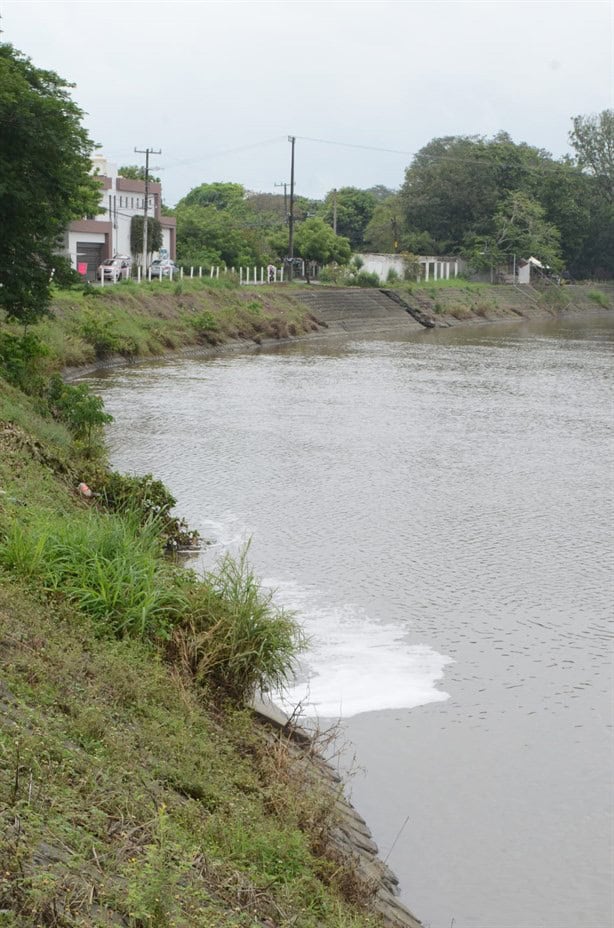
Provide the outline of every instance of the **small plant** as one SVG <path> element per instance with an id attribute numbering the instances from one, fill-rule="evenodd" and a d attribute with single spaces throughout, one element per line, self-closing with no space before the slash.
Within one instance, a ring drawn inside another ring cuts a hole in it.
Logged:
<path id="1" fill-rule="evenodd" d="M 199 535 L 196 530 L 190 530 L 184 520 L 172 515 L 171 511 L 177 502 L 164 483 L 149 474 L 141 476 L 123 474 L 113 471 L 103 474 L 100 491 L 100 498 L 107 509 L 116 513 L 135 513 L 141 525 L 145 525 L 155 519 L 166 549 L 172 551 L 196 547 Z"/>
<path id="2" fill-rule="evenodd" d="M 592 290 L 588 292 L 587 297 L 592 301 L 598 305 L 603 308 L 610 308 L 610 302 L 606 294 L 601 291 L 596 290 Z"/>
<path id="3" fill-rule="evenodd" d="M 215 332 L 219 331 L 219 323 L 214 314 L 209 311 L 204 311 L 190 319 L 190 324 L 199 334 Z"/>
<path id="4" fill-rule="evenodd" d="M 31 394 L 40 392 L 42 381 L 37 371 L 40 360 L 48 354 L 48 350 L 36 334 L 29 332 L 19 336 L 6 332 L 0 332 L 0 375 L 4 376 L 9 382 Z"/>
<path id="5" fill-rule="evenodd" d="M 400 278 L 398 272 L 393 268 L 389 268 L 387 275 L 387 283 L 394 283 L 398 282 Z"/>
<path id="6" fill-rule="evenodd" d="M 259 582 L 247 564 L 247 548 L 236 561 L 229 554 L 224 557 L 217 571 L 206 575 L 202 582 L 194 583 L 188 591 L 188 605 L 180 624 L 175 629 L 171 649 L 198 683 L 213 682 L 232 698 L 239 700 L 247 698 L 255 692 L 283 686 L 292 675 L 298 653 L 305 647 L 305 639 L 292 614 L 275 606 L 272 593 L 263 591 Z"/>
<path id="7" fill-rule="evenodd" d="M 65 423 L 76 439 L 84 443 L 86 454 L 92 454 L 94 440 L 104 425 L 113 421 L 113 417 L 104 411 L 104 404 L 102 398 L 90 392 L 89 387 L 85 384 L 74 386 L 64 383 L 59 374 L 54 374 L 50 381 L 47 395 L 50 408 L 54 416 Z"/>
<path id="8" fill-rule="evenodd" d="M 79 335 L 92 346 L 97 358 L 103 358 L 112 353 L 120 350 L 120 340 L 116 330 L 115 320 L 107 313 L 85 311 L 78 324 Z"/>

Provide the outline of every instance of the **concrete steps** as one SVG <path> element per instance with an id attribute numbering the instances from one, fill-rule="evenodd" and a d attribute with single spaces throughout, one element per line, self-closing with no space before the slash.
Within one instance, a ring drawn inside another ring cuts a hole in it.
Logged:
<path id="1" fill-rule="evenodd" d="M 387 332 L 420 331 L 424 327 L 410 315 L 408 311 L 377 289 L 349 288 L 330 288 L 314 285 L 295 294 L 297 299 L 305 305 L 314 316 L 332 332 L 346 332 L 357 336 L 382 334 Z"/>

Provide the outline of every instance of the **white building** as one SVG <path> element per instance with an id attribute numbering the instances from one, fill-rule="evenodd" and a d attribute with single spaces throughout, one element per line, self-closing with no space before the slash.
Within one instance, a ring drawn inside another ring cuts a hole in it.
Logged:
<path id="1" fill-rule="evenodd" d="M 93 168 L 101 185 L 100 211 L 97 215 L 71 222 L 64 234 L 63 253 L 68 256 L 74 269 L 80 271 L 88 280 L 94 280 L 97 268 L 104 259 L 119 255 L 130 255 L 130 233 L 132 216 L 144 214 L 145 181 L 124 178 L 117 173 L 117 167 L 99 155 L 93 158 Z M 176 221 L 174 217 L 161 216 L 161 184 L 150 181 L 148 185 L 148 216 L 159 219 L 162 229 L 163 249 L 173 261 L 176 255 Z"/>

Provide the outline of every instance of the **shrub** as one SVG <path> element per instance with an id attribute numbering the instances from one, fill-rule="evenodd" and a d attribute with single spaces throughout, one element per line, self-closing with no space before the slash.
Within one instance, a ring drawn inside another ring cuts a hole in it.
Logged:
<path id="1" fill-rule="evenodd" d="M 50 381 L 48 388 L 48 400 L 51 410 L 55 417 L 63 421 L 77 440 L 84 442 L 86 454 L 91 454 L 93 447 L 93 440 L 104 425 L 113 421 L 113 417 L 104 411 L 104 404 L 102 398 L 91 393 L 88 386 L 84 384 L 75 386 L 64 383 L 59 374 L 54 374 Z"/>
<path id="2" fill-rule="evenodd" d="M 120 352 L 121 342 L 116 330 L 115 320 L 107 313 L 85 311 L 78 322 L 78 330 L 82 338 L 92 346 L 98 358 L 102 358 L 114 352 Z"/>
<path id="3" fill-rule="evenodd" d="M 389 268 L 386 279 L 388 283 L 395 283 L 399 281 L 399 275 L 397 271 L 393 268 Z"/>
<path id="4" fill-rule="evenodd" d="M 207 574 L 202 582 L 192 584 L 188 592 L 188 608 L 181 622 L 174 630 L 172 651 L 199 683 L 213 682 L 231 697 L 241 699 L 251 696 L 255 691 L 281 687 L 291 677 L 298 653 L 305 647 L 304 637 L 293 616 L 273 603 L 271 592 L 265 592 L 247 564 L 247 550 L 236 560 L 226 554 L 216 572 Z"/>
<path id="5" fill-rule="evenodd" d="M 359 271 L 356 275 L 353 284 L 360 287 L 380 287 L 380 280 L 378 275 L 374 272 Z"/>
<path id="6" fill-rule="evenodd" d="M 606 294 L 601 291 L 596 290 L 588 291 L 587 298 L 594 302 L 603 308 L 609 308 L 610 304 L 609 300 Z"/>
<path id="7" fill-rule="evenodd" d="M 0 332 L 0 374 L 8 381 L 26 392 L 31 394 L 40 392 L 42 385 L 42 380 L 37 371 L 39 360 L 48 354 L 48 350 L 35 333 L 27 332 L 19 337 L 8 332 Z"/>
<path id="8" fill-rule="evenodd" d="M 176 501 L 164 483 L 149 474 L 141 476 L 123 474 L 111 471 L 103 474 L 100 492 L 101 501 L 111 511 L 122 513 L 134 513 L 142 526 L 156 519 L 163 542 L 167 550 L 175 550 L 195 546 L 199 537 L 197 531 L 189 530 L 185 521 L 170 514 Z"/>

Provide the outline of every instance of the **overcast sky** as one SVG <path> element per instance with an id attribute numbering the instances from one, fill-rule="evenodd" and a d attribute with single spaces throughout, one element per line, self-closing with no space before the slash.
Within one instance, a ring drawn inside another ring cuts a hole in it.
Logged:
<path id="1" fill-rule="evenodd" d="M 296 135 L 296 193 L 318 198 L 339 185 L 400 187 L 410 156 L 434 137 L 462 134 L 492 135 L 499 130 L 559 156 L 567 152 L 571 116 L 601 111 L 614 105 L 614 8 L 610 0 L 481 0 L 365 0 L 290 2 L 179 0 L 1 0 L 3 38 L 31 57 L 37 66 L 52 69 L 75 84 L 74 98 L 86 113 L 86 126 L 106 157 L 119 164 L 135 163 L 134 147 L 163 149 L 151 162 L 163 180 L 164 198 L 171 205 L 199 182 L 236 181 L 253 190 L 272 191 L 276 182 L 289 181 L 290 135 Z M 304 137 L 408 152 L 399 154 L 307 141 Z"/>

